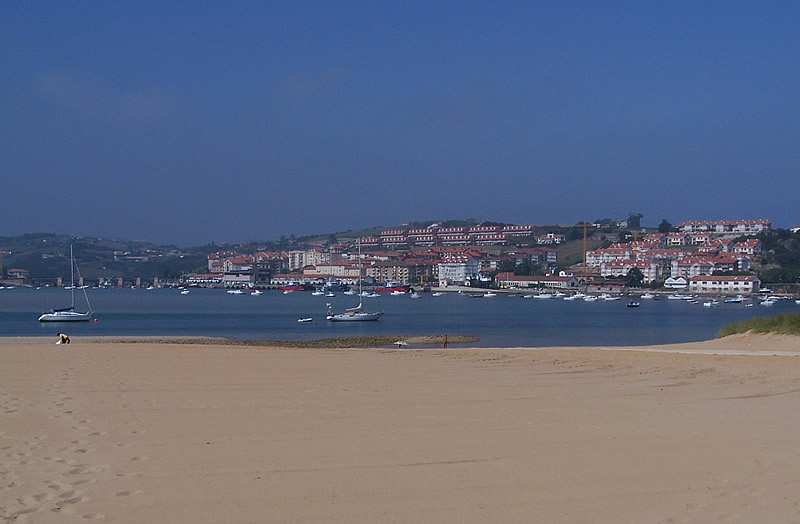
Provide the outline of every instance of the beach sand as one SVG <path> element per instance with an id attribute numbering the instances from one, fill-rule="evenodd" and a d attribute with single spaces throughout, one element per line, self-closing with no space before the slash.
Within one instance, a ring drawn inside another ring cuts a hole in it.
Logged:
<path id="1" fill-rule="evenodd" d="M 39 339 L 0 340 L 0 518 L 13 522 L 328 522 L 800 522 L 800 355 L 800 338 L 742 335 L 716 341 L 649 348 L 462 349 L 287 349 L 184 344 L 91 342 L 74 337 L 70 346 Z"/>

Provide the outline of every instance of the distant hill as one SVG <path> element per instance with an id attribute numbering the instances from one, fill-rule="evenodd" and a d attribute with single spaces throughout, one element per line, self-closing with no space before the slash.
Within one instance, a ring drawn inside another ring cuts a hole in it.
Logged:
<path id="1" fill-rule="evenodd" d="M 206 265 L 206 259 L 210 246 L 182 249 L 175 246 L 161 246 L 141 241 L 124 241 L 43 233 L 34 233 L 11 237 L 0 237 L 0 248 L 3 252 L 3 272 L 16 268 L 27 269 L 32 279 L 69 278 L 69 253 L 71 244 L 82 276 L 89 279 L 106 278 L 122 278 L 146 277 L 171 278 Z"/>

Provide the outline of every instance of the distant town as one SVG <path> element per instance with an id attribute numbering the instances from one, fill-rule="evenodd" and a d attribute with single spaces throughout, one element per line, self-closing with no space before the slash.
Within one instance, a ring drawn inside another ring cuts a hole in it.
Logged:
<path id="1" fill-rule="evenodd" d="M 369 285 L 380 285 L 385 291 L 398 286 L 436 287 L 440 289 L 455 286 L 506 289 L 525 289 L 536 288 L 563 289 L 583 287 L 596 292 L 618 292 L 627 287 L 655 286 L 670 289 L 688 289 L 697 293 L 749 294 L 760 290 L 760 279 L 749 271 L 762 249 L 760 240 L 753 238 L 736 241 L 737 238 L 757 235 L 772 228 L 769 219 L 726 221 L 689 221 L 678 224 L 670 232 L 644 233 L 626 242 L 614 242 L 606 247 L 586 250 L 582 261 L 558 272 L 558 246 L 568 241 L 563 233 L 547 232 L 535 234 L 538 228 L 532 225 L 479 225 L 471 227 L 443 227 L 435 223 L 425 228 L 388 229 L 375 236 L 360 237 L 346 244 L 340 243 L 276 252 L 260 251 L 250 255 L 224 250 L 208 254 L 207 272 L 186 275 L 182 284 L 199 286 L 244 287 L 275 286 L 286 289 L 290 287 L 319 288 L 333 281 L 353 286 L 361 276 Z M 584 229 L 601 230 L 610 224 L 585 224 Z M 629 228 L 625 221 L 612 224 L 617 228 Z M 519 247 L 533 240 L 537 247 Z"/>
<path id="2" fill-rule="evenodd" d="M 112 263 L 145 264 L 158 256 L 181 261 L 187 255 L 175 249 L 165 253 L 113 250 L 113 259 L 98 269 L 108 272 L 104 276 L 80 277 L 79 285 L 115 286 L 187 286 L 238 289 L 250 288 L 321 289 L 327 286 L 352 287 L 360 283 L 383 290 L 436 288 L 440 290 L 465 287 L 504 290 L 576 290 L 613 293 L 633 289 L 687 290 L 694 293 L 749 294 L 757 292 L 764 285 L 756 270 L 768 267 L 762 259 L 764 248 L 761 238 L 772 230 L 769 219 L 684 221 L 673 226 L 664 220 L 658 229 L 639 226 L 640 215 L 630 215 L 629 220 L 582 223 L 569 227 L 486 223 L 458 227 L 434 221 L 423 227 L 407 227 L 378 230 L 373 234 L 329 235 L 292 242 L 286 249 L 245 249 L 253 246 L 219 247 L 204 254 L 205 267 L 168 275 L 131 277 L 109 273 Z M 22 267 L 3 268 L 3 285 L 65 285 L 64 277 L 43 278 Z M 41 253 L 43 260 L 55 255 Z"/>

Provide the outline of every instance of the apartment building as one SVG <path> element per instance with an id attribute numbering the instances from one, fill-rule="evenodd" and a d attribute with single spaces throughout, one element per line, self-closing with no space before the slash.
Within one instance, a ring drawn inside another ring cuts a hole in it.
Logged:
<path id="1" fill-rule="evenodd" d="M 707 257 L 684 257 L 672 261 L 670 276 L 675 277 L 681 276 L 689 278 L 699 275 L 708 275 L 713 271 L 714 267 L 713 263 Z"/>
<path id="2" fill-rule="evenodd" d="M 719 234 L 755 235 L 771 228 L 771 221 L 764 219 L 756 219 L 752 220 L 744 219 L 742 220 L 693 221 L 685 221 L 677 224 L 676 228 L 686 233 L 707 232 L 711 232 Z"/>
<path id="3" fill-rule="evenodd" d="M 713 276 L 700 275 L 689 278 L 689 292 L 698 293 L 718 294 L 725 295 L 752 294 L 758 292 L 761 283 L 757 276 L 753 275 L 747 276 Z"/>
<path id="4" fill-rule="evenodd" d="M 438 264 L 438 278 L 441 285 L 446 285 L 447 282 L 457 284 L 462 284 L 479 276 L 478 267 L 478 259 L 464 255 L 445 254 Z"/>
<path id="5" fill-rule="evenodd" d="M 635 260 L 629 259 L 627 260 L 613 260 L 602 264 L 600 270 L 600 274 L 602 278 L 625 276 L 634 268 L 638 269 L 643 275 L 643 282 L 652 282 L 661 278 L 661 265 L 655 262 L 642 260 Z"/>

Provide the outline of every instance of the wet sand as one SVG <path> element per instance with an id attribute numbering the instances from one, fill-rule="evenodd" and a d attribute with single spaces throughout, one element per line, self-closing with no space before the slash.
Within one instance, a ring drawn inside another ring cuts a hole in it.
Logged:
<path id="1" fill-rule="evenodd" d="M 798 522 L 800 514 L 800 338 L 745 335 L 707 342 L 647 348 L 450 349 L 284 349 L 187 344 L 95 342 L 76 340 L 64 346 L 39 339 L 0 339 L 0 519 L 13 522 L 322 522 L 730 522 Z"/>

